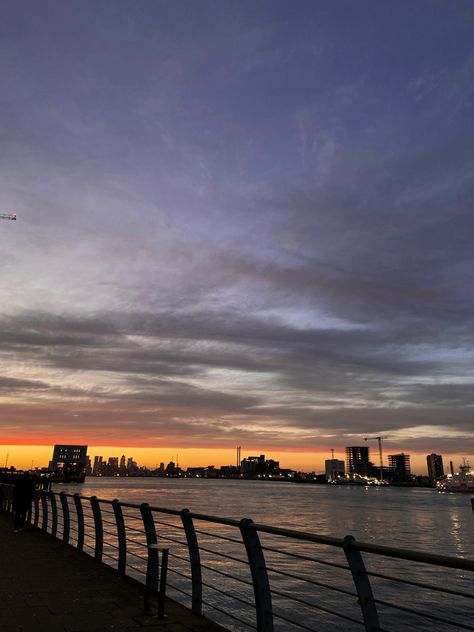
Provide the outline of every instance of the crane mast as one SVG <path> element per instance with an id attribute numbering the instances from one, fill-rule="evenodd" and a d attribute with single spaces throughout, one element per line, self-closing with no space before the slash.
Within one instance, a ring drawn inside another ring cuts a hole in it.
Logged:
<path id="1" fill-rule="evenodd" d="M 383 480 L 383 462 L 382 441 L 382 437 L 378 436 L 379 437 L 367 437 L 363 439 L 366 441 L 373 440 L 377 440 L 378 442 L 379 451 L 380 467 L 380 482 L 384 481 Z"/>
<path id="2" fill-rule="evenodd" d="M 7 213 L 9 214 L 4 213 L 0 213 L 0 219 L 12 220 L 16 220 L 17 218 L 16 213 Z"/>

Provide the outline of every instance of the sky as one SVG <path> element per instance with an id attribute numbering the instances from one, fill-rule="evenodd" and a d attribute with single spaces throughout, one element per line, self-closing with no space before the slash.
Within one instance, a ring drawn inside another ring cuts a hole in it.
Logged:
<path id="1" fill-rule="evenodd" d="M 72 443 L 188 454 L 190 466 L 206 459 L 219 465 L 240 444 L 244 453 L 288 454 L 287 467 L 319 461 L 333 448 L 341 454 L 345 445 L 360 445 L 366 436 L 383 436 L 386 453 L 473 455 L 474 195 L 474 6 L 471 0 L 254 1 L 4 0 L 0 10 L 0 209 L 18 214 L 18 221 L 0 221 L 3 272 L 0 279 L 0 445 L 27 446 L 32 460 L 53 443 Z"/>

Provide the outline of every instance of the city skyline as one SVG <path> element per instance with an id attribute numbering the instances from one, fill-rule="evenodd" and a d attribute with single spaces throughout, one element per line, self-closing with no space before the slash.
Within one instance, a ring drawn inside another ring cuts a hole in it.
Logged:
<path id="1" fill-rule="evenodd" d="M 0 393 L 0 454 L 22 444 L 18 459 L 35 460 L 54 442 L 123 445 L 130 454 L 145 450 L 201 456 L 232 452 L 235 445 L 252 446 L 302 469 L 335 447 L 362 443 L 364 437 L 384 436 L 385 454 L 408 449 L 418 467 L 429 452 L 445 454 L 456 463 L 474 452 L 473 413 L 473 177 L 473 117 L 474 11 L 472 3 L 350 2 L 174 2 L 56 3 L 25 0 L 4 6 L 0 27 L 2 152 L 0 156 L 0 211 L 17 213 L 17 221 L 0 221 L 0 245 L 5 269 L 0 282 Z"/>
<path id="2" fill-rule="evenodd" d="M 105 463 L 110 457 L 119 459 L 124 455 L 138 462 L 139 466 L 154 469 L 162 462 L 167 463 L 171 461 L 184 468 L 213 465 L 217 467 L 232 465 L 236 463 L 236 447 L 213 451 L 202 449 L 187 449 L 172 451 L 165 448 L 143 448 L 116 446 L 101 446 L 87 445 L 87 455 L 93 465 L 95 457 L 103 457 Z M 325 461 L 334 458 L 346 462 L 347 454 L 347 446 L 326 452 L 309 453 L 306 451 L 300 454 L 289 451 L 275 451 L 260 447 L 254 449 L 245 447 L 241 453 L 246 456 L 253 454 L 264 454 L 268 457 L 280 462 L 281 466 L 297 471 L 312 472 L 323 472 L 325 468 Z M 47 445 L 33 451 L 27 446 L 0 446 L 0 468 L 6 465 L 24 469 L 47 467 L 51 459 L 53 445 Z M 428 475 L 427 458 L 430 453 L 417 453 L 404 446 L 404 448 L 383 450 L 384 466 L 388 467 L 388 456 L 403 453 L 410 455 L 413 473 L 424 476 Z M 464 455 L 458 462 L 454 454 L 441 453 L 446 469 L 451 460 L 456 471 L 464 458 L 469 459 L 469 454 Z M 370 459 L 376 469 L 379 465 L 378 449 L 368 446 Z M 353 443 L 362 447 L 367 447 L 365 443 Z"/>

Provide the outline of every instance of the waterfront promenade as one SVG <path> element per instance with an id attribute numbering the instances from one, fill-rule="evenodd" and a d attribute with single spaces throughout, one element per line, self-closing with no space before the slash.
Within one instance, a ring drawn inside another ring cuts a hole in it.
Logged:
<path id="1" fill-rule="evenodd" d="M 126 632 L 223 632 L 223 628 L 203 618 L 198 617 L 182 606 L 170 600 L 166 602 L 166 618 L 162 621 L 143 612 L 143 586 L 128 577 L 121 577 L 109 567 L 80 552 L 45 533 L 28 525 L 22 533 L 13 533 L 12 517 L 0 512 L 0 629 L 4 632 L 100 632 L 115 631 Z"/>

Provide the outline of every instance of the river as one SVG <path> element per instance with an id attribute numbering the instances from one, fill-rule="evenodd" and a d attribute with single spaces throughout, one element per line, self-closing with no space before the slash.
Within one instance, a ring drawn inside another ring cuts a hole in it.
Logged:
<path id="1" fill-rule="evenodd" d="M 82 486 L 54 486 L 58 489 L 109 499 L 117 498 L 124 502 L 139 503 L 146 502 L 151 505 L 179 510 L 186 507 L 191 511 L 236 519 L 250 518 L 259 523 L 340 537 L 350 534 L 360 541 L 429 552 L 443 555 L 474 558 L 474 516 L 468 496 L 442 493 L 432 489 L 421 488 L 333 486 L 238 480 L 139 478 L 88 478 Z M 372 580 L 377 595 L 396 603 L 409 603 L 415 607 L 446 616 L 447 611 L 468 621 L 464 603 L 433 592 L 421 592 L 399 583 Z M 470 574 L 387 560 L 374 555 L 365 557 L 378 558 L 370 561 L 370 570 L 405 577 L 442 586 L 447 585 L 472 592 L 474 586 Z M 284 592 L 318 600 L 333 609 L 340 609 L 342 601 L 337 594 L 319 594 L 315 588 L 278 575 L 270 578 L 272 587 Z M 299 574 L 350 588 L 350 582 L 343 580 L 330 569 L 315 569 L 314 564 L 278 558 L 279 570 Z M 409 615 L 402 612 L 395 615 L 390 609 L 379 607 L 386 629 L 401 630 L 423 630 L 460 629 L 430 622 L 413 622 Z M 307 629 L 348 631 L 359 627 L 346 622 L 341 624 L 322 614 Z M 309 619 L 302 606 L 290 607 L 276 596 L 273 603 L 286 616 L 307 626 Z M 322 559 L 331 559 L 316 546 L 307 544 L 297 549 L 299 553 L 314 555 L 315 548 Z M 234 630 L 246 630 L 235 621 L 231 625 L 217 613 L 209 612 L 210 616 Z M 207 583 L 223 588 L 227 582 L 208 573 Z M 280 621 L 276 627 L 280 631 L 305 629 Z M 228 611 L 244 618 L 245 608 L 226 606 Z M 234 555 L 236 545 L 228 544 L 219 550 Z M 243 588 L 231 588 L 234 595 L 249 597 Z M 238 564 L 227 564 L 226 570 L 237 572 Z M 163 535 L 170 537 L 172 531 L 163 525 Z M 211 540 L 200 536 L 200 543 L 207 546 Z M 274 564 L 278 561 L 267 554 L 267 561 Z M 357 611 L 348 607 L 344 612 L 353 613 Z M 211 602 L 222 605 L 222 598 L 217 601 Z"/>

